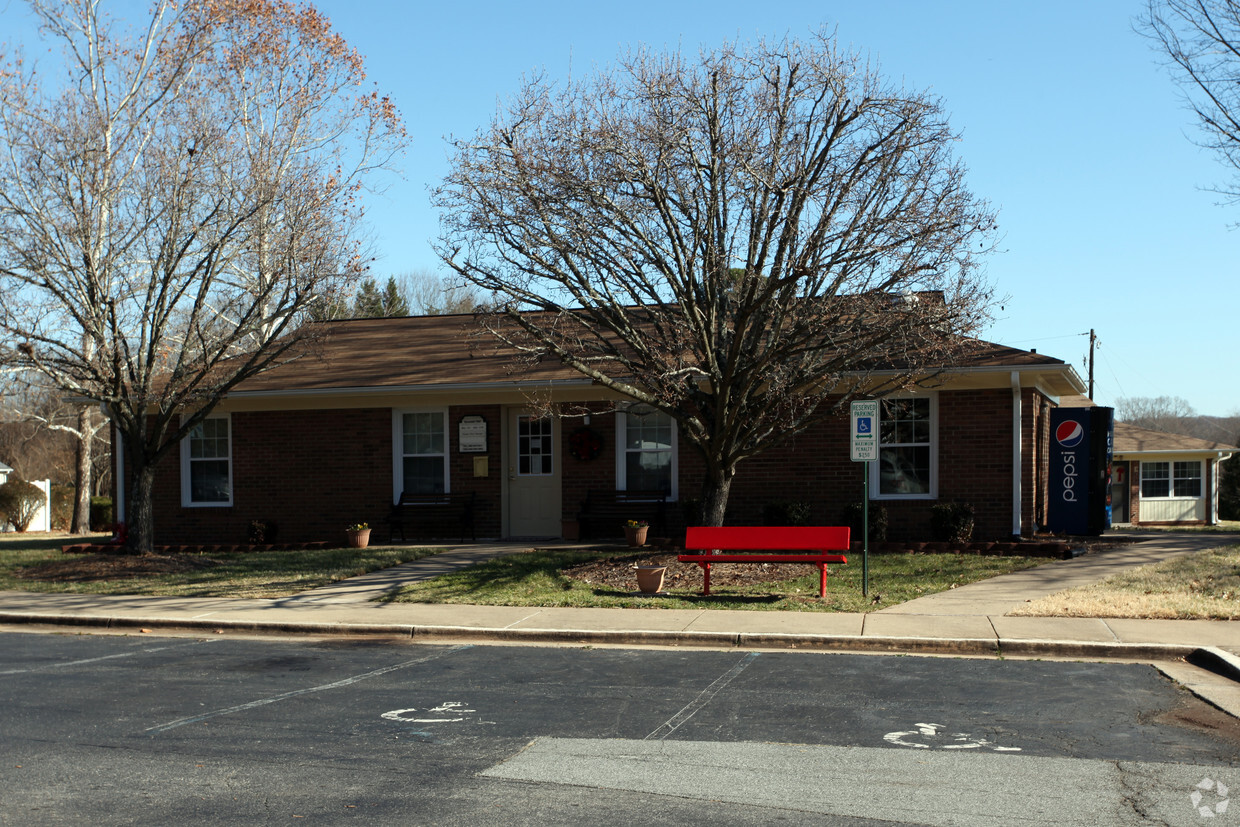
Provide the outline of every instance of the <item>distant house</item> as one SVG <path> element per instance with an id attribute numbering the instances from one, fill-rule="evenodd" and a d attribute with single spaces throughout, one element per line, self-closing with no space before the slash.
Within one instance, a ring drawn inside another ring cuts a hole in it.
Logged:
<path id="1" fill-rule="evenodd" d="M 1112 522 L 1139 525 L 1218 524 L 1219 465 L 1240 450 L 1235 446 L 1179 435 L 1144 429 L 1117 421 L 1114 426 L 1114 442 L 1112 472 Z"/>
<path id="2" fill-rule="evenodd" d="M 2 462 L 0 462 L 0 485 L 6 482 L 9 476 L 13 471 L 13 469 Z"/>
<path id="3" fill-rule="evenodd" d="M 282 543 L 339 538 L 348 523 L 368 521 L 381 541 L 390 507 L 404 492 L 473 494 L 476 535 L 489 538 L 559 538 L 565 520 L 575 519 L 589 492 L 662 489 L 668 496 L 665 531 L 673 538 L 682 529 L 702 486 L 703 462 L 680 438 L 670 418 L 618 396 L 561 364 L 548 362 L 518 369 L 492 339 L 479 340 L 470 315 L 327 322 L 318 352 L 241 383 L 158 471 L 154 507 L 155 541 L 162 544 L 244 542 L 251 521 L 274 522 Z M 928 538 L 931 507 L 938 503 L 967 502 L 976 510 L 975 539 L 1003 539 L 1032 532 L 1045 523 L 1049 412 L 1063 396 L 1081 395 L 1085 386 L 1071 365 L 1038 353 L 982 342 L 967 363 L 936 379 L 934 388 L 886 399 L 879 462 L 869 463 L 871 499 L 887 509 L 892 539 Z M 804 431 L 779 448 L 742 462 L 730 493 L 728 523 L 760 525 L 766 506 L 791 501 L 808 504 L 813 523 L 837 524 L 847 506 L 861 503 L 865 466 L 850 461 L 847 413 Z M 538 420 L 528 408 L 534 396 L 571 406 L 578 416 Z M 628 517 L 650 519 L 657 506 L 634 506 Z M 118 468 L 118 514 L 124 514 L 124 468 Z"/>

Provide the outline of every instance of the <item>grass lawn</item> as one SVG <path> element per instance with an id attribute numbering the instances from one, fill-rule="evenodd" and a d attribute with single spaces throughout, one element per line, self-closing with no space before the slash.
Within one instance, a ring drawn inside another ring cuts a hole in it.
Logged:
<path id="1" fill-rule="evenodd" d="M 1025 605 L 1011 614 L 1036 616 L 1240 620 L 1240 545 L 1203 551 L 1124 571 L 1098 583 L 1053 594 Z"/>
<path id="2" fill-rule="evenodd" d="M 95 539 L 69 535 L 35 535 L 0 534 L 0 589 L 81 594 L 132 594 L 164 596 L 265 598 L 286 596 L 368 572 L 393 566 L 440 551 L 431 547 L 372 547 L 364 549 L 339 549 L 196 555 L 128 559 L 123 562 L 146 563 L 137 571 L 130 570 L 119 576 L 108 576 L 106 571 L 93 570 L 92 564 L 105 562 L 100 555 L 64 555 L 59 549 L 66 544 L 107 540 L 107 534 Z M 54 579 L 27 579 L 17 575 L 33 566 L 77 564 L 80 570 Z"/>
<path id="3" fill-rule="evenodd" d="M 830 567 L 827 598 L 818 598 L 818 570 L 810 564 L 796 567 L 805 574 L 794 579 L 731 587 L 718 584 L 717 576 L 729 568 L 757 569 L 753 565 L 735 566 L 720 565 L 713 570 L 711 596 L 703 596 L 700 569 L 690 563 L 694 576 L 681 578 L 666 586 L 667 595 L 641 597 L 630 592 L 636 589 L 635 574 L 626 588 L 575 580 L 560 573 L 565 567 L 598 557 L 631 557 L 632 549 L 579 551 L 540 550 L 506 557 L 420 583 L 406 585 L 389 597 L 393 601 L 551 607 L 691 608 L 848 612 L 872 611 L 989 577 L 1036 566 L 1046 559 L 945 554 L 871 554 L 869 562 L 869 597 L 862 595 L 862 562 L 860 554 L 850 554 L 850 564 Z"/>

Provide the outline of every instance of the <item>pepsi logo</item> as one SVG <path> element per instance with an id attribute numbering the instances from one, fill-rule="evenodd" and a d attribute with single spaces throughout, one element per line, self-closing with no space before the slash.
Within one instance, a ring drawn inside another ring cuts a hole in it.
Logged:
<path id="1" fill-rule="evenodd" d="M 1086 431 L 1080 422 L 1072 421 L 1065 421 L 1057 426 L 1055 434 L 1055 438 L 1060 445 L 1070 448 L 1075 447 L 1080 444 Z"/>

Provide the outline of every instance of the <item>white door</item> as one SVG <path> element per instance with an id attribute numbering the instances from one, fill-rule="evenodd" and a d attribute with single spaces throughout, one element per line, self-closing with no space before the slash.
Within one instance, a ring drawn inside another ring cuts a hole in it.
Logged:
<path id="1" fill-rule="evenodd" d="M 559 537 L 561 532 L 561 491 L 559 445 L 559 422 L 553 418 L 536 418 L 526 411 L 514 410 L 510 416 L 507 453 L 509 537 Z"/>

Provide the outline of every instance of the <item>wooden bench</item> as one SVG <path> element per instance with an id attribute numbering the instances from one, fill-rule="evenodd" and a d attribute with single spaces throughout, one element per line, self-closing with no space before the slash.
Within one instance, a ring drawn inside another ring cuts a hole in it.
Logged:
<path id="1" fill-rule="evenodd" d="M 420 494 L 402 493 L 398 501 L 392 506 L 389 518 L 391 538 L 395 542 L 398 531 L 402 542 L 406 542 L 406 525 L 416 526 L 441 525 L 446 522 L 459 522 L 462 543 L 467 533 L 476 542 L 476 528 L 474 519 L 476 502 L 476 492 L 462 493 L 440 493 Z"/>
<path id="2" fill-rule="evenodd" d="M 666 533 L 665 511 L 669 492 L 665 490 L 588 490 L 586 499 L 581 502 L 577 517 L 582 539 L 622 536 L 625 522 L 631 519 L 649 521 L 651 533 L 656 536 Z"/>
<path id="3" fill-rule="evenodd" d="M 827 564 L 832 563 L 848 563 L 845 556 L 835 552 L 849 550 L 850 529 L 846 527 L 778 527 L 689 527 L 686 532 L 685 553 L 679 555 L 680 562 L 696 562 L 704 571 L 704 595 L 710 595 L 710 571 L 713 563 L 810 563 L 818 566 L 820 573 L 820 597 L 825 597 L 827 578 Z M 724 551 L 761 551 L 764 553 L 710 553 L 715 550 Z M 777 551 L 804 551 L 813 553 L 771 553 Z M 703 550 L 707 553 L 693 554 L 688 552 Z"/>

